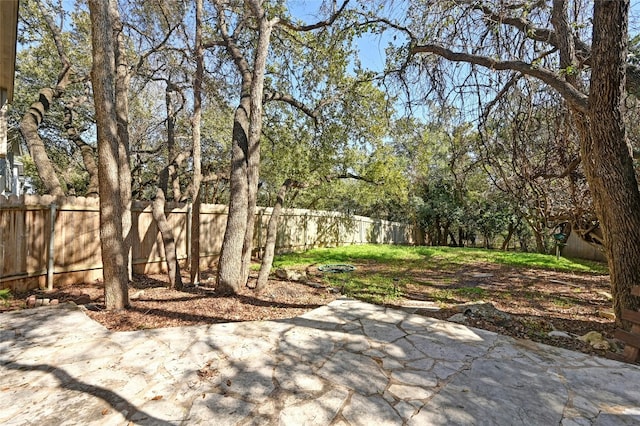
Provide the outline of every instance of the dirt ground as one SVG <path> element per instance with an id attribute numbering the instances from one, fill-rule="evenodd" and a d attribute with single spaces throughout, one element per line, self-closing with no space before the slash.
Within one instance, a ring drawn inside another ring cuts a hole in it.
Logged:
<path id="1" fill-rule="evenodd" d="M 421 309 L 418 314 L 444 319 L 465 311 L 461 304 L 476 302 L 490 302 L 498 311 L 488 314 L 467 312 L 465 321 L 467 325 L 582 352 L 605 355 L 607 351 L 594 349 L 589 345 L 575 338 L 590 331 L 597 331 L 612 339 L 615 328 L 611 313 L 611 301 L 608 276 L 522 269 L 494 264 L 462 269 L 454 272 L 430 271 L 405 271 L 400 290 L 400 299 L 388 301 L 395 306 L 410 301 L 431 301 L 442 310 L 436 311 Z M 205 283 L 215 281 L 215 271 L 208 271 L 202 274 L 204 286 L 188 288 L 181 292 L 168 289 L 165 275 L 136 276 L 130 288 L 131 307 L 124 312 L 112 313 L 104 311 L 103 289 L 99 283 L 78 285 L 49 293 L 39 292 L 18 295 L 0 306 L 0 311 L 25 308 L 30 295 L 40 298 L 56 299 L 60 302 L 73 301 L 86 307 L 89 316 L 112 330 L 133 330 L 238 321 L 267 320 L 293 317 L 330 302 L 340 296 L 340 291 L 325 284 L 319 272 L 311 274 L 306 283 L 272 280 L 261 295 L 248 288 L 236 296 L 220 294 Z M 380 272 L 375 264 L 357 265 L 359 273 Z M 553 330 L 567 332 L 574 337 L 551 337 L 547 334 Z"/>

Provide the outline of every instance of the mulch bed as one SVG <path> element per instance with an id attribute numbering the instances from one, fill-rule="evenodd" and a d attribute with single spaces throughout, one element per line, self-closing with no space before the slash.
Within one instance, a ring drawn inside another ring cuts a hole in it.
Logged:
<path id="1" fill-rule="evenodd" d="M 579 336 L 591 331 L 598 331 L 611 340 L 615 329 L 614 321 L 610 316 L 611 304 L 608 276 L 521 269 L 503 266 L 485 265 L 453 272 L 431 271 L 407 271 L 402 281 L 411 283 L 401 289 L 403 299 L 436 301 L 442 309 L 438 311 L 422 310 L 420 314 L 444 320 L 459 312 L 458 304 L 483 301 L 490 302 L 508 317 L 469 315 L 465 324 L 518 338 L 527 339 L 592 354 L 605 355 L 607 351 L 594 349 L 588 344 L 574 338 L 549 337 L 548 331 L 557 330 Z M 341 295 L 323 282 L 321 275 L 311 276 L 308 283 L 272 279 L 262 293 L 246 288 L 236 295 L 220 294 L 212 287 L 191 287 L 183 291 L 168 289 L 165 275 L 136 276 L 130 288 L 131 308 L 121 312 L 106 312 L 104 308 L 103 289 L 99 283 L 76 285 L 49 293 L 35 291 L 30 294 L 63 302 L 78 301 L 88 307 L 87 315 L 110 329 L 119 331 L 216 323 L 290 318 L 331 302 Z M 0 303 L 0 312 L 24 308 L 28 294 L 19 294 L 4 304 Z M 370 265 L 358 265 L 359 271 L 381 272 L 377 266 Z M 215 270 L 202 273 L 203 282 L 214 282 Z"/>

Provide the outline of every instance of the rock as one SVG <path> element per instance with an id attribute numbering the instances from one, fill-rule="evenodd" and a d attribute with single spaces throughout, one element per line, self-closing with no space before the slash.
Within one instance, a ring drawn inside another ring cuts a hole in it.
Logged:
<path id="1" fill-rule="evenodd" d="M 548 333 L 549 338 L 550 337 L 572 338 L 572 337 L 569 333 L 562 331 L 558 330 L 554 330 Z"/>
<path id="2" fill-rule="evenodd" d="M 88 310 L 98 312 L 102 310 L 99 305 L 92 303 L 90 303 L 83 306 Z"/>
<path id="3" fill-rule="evenodd" d="M 57 299 L 52 299 L 50 303 L 52 305 L 57 305 L 59 304 L 59 300 Z"/>
<path id="4" fill-rule="evenodd" d="M 602 291 L 597 291 L 597 295 L 598 294 L 605 297 L 609 300 L 613 300 L 612 294 L 610 292 Z"/>
<path id="5" fill-rule="evenodd" d="M 591 331 L 580 337 L 577 339 L 587 343 L 590 343 L 594 341 L 601 341 L 603 338 L 602 334 L 596 331 Z"/>
<path id="6" fill-rule="evenodd" d="M 30 295 L 26 300 L 26 304 L 28 308 L 32 308 L 36 306 L 36 301 L 37 299 L 35 295 Z"/>
<path id="7" fill-rule="evenodd" d="M 611 310 L 599 310 L 597 313 L 600 317 L 609 319 L 614 320 L 615 320 L 615 313 Z"/>
<path id="8" fill-rule="evenodd" d="M 89 295 L 82 293 L 79 294 L 74 296 L 70 301 L 76 304 L 77 305 L 84 305 L 91 302 L 91 299 Z"/>
<path id="9" fill-rule="evenodd" d="M 458 313 L 448 318 L 448 321 L 453 322 L 464 324 L 466 324 L 468 320 L 467 316 L 462 313 Z"/>
<path id="10" fill-rule="evenodd" d="M 136 300 L 140 298 L 144 293 L 144 290 L 140 290 L 130 296 L 130 300 Z"/>
<path id="11" fill-rule="evenodd" d="M 603 337 L 601 333 L 595 331 L 591 331 L 582 336 L 578 337 L 578 340 L 585 342 L 595 349 L 600 349 L 609 350 L 610 346 L 609 342 Z"/>
<path id="12" fill-rule="evenodd" d="M 492 277 L 495 275 L 491 273 L 473 273 L 472 272 L 471 277 L 476 278 L 487 278 Z"/>
<path id="13" fill-rule="evenodd" d="M 281 268 L 276 270 L 276 275 L 279 279 L 293 281 L 299 281 L 304 282 L 308 279 L 305 272 L 301 272 L 294 270 L 289 270 Z"/>
<path id="14" fill-rule="evenodd" d="M 595 349 L 607 350 L 607 352 L 610 348 L 611 347 L 609 342 L 605 339 L 601 340 L 603 341 L 593 342 L 592 341 L 591 346 Z"/>
<path id="15" fill-rule="evenodd" d="M 497 309 L 492 303 L 486 302 L 482 302 L 480 303 L 468 303 L 456 306 L 455 308 L 458 312 L 466 315 L 482 317 L 487 318 L 496 318 L 505 320 L 509 320 L 511 317 L 510 315 L 504 312 Z"/>
<path id="16" fill-rule="evenodd" d="M 610 350 L 615 353 L 622 353 L 624 348 L 619 345 L 616 341 L 609 341 L 610 346 Z"/>
<path id="17" fill-rule="evenodd" d="M 288 278 L 292 281 L 296 281 L 305 282 L 307 278 L 305 273 L 304 272 L 302 273 L 296 271 L 292 271 L 292 274 L 290 274 L 290 278 Z"/>

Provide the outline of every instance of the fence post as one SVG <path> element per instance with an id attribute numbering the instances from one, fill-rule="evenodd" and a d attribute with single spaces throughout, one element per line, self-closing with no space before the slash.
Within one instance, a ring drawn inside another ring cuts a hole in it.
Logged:
<path id="1" fill-rule="evenodd" d="M 47 268 L 47 290 L 52 292 L 53 288 L 53 279 L 55 263 L 55 230 L 56 212 L 57 206 L 54 202 L 50 206 L 50 230 L 48 251 Z"/>
<path id="2" fill-rule="evenodd" d="M 262 218 L 264 213 L 264 209 L 262 210 L 258 210 L 258 220 L 257 247 L 257 253 L 258 259 L 262 259 L 263 257 L 262 235 Z"/>
<path id="3" fill-rule="evenodd" d="M 307 250 L 307 234 L 308 220 L 308 216 L 306 211 L 304 214 L 304 220 L 303 235 L 304 243 L 303 241 L 303 246 L 304 250 Z"/>
<path id="4" fill-rule="evenodd" d="M 191 262 L 191 235 L 192 213 L 192 204 L 189 202 L 187 205 L 186 235 L 187 255 L 187 268 L 190 268 Z"/>

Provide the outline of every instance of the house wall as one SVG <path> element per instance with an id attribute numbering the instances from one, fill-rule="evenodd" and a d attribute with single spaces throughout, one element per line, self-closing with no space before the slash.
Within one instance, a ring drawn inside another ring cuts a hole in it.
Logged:
<path id="1" fill-rule="evenodd" d="M 565 245 L 562 249 L 561 254 L 565 257 L 599 261 L 606 262 L 606 257 L 603 252 L 599 250 L 595 247 L 587 243 L 575 234 L 572 232 L 569 236 Z"/>

